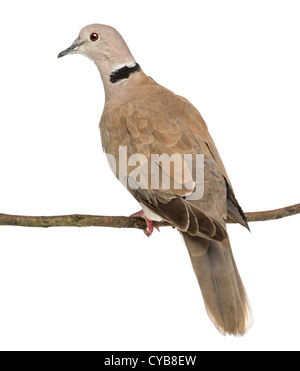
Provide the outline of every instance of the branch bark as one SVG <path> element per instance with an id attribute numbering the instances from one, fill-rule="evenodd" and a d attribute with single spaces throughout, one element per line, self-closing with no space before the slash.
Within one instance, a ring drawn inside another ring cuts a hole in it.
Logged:
<path id="1" fill-rule="evenodd" d="M 73 214 L 75 215 L 55 216 L 21 216 L 4 214 L 0 214 L 0 226 L 43 227 L 41 228 L 58 227 L 86 227 L 90 226 L 120 228 L 132 228 L 145 229 L 146 225 L 142 218 L 119 216 L 105 216 L 85 215 Z M 251 212 L 245 213 L 249 223 L 250 222 L 264 221 L 271 220 L 280 219 L 288 216 L 295 215 L 300 213 L 300 204 L 296 204 L 294 205 L 269 211 Z M 166 222 L 155 222 L 154 226 L 170 226 L 170 224 Z M 226 223 L 236 223 L 232 220 L 228 219 Z"/>

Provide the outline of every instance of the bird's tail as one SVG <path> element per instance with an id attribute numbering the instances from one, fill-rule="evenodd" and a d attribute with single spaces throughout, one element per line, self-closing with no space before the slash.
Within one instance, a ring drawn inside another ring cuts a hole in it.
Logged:
<path id="1" fill-rule="evenodd" d="M 247 295 L 236 266 L 228 237 L 224 241 L 218 242 L 204 239 L 200 237 L 193 237 L 186 233 L 182 233 L 189 252 L 190 258 L 201 289 L 208 315 L 219 331 L 223 334 L 243 335 L 251 325 L 251 313 Z"/>

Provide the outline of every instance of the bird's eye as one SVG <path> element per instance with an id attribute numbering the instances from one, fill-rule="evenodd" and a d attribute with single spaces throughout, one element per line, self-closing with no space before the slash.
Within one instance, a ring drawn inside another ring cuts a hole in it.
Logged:
<path id="1" fill-rule="evenodd" d="M 98 40 L 99 36 L 97 33 L 91 33 L 90 36 L 90 40 L 94 42 Z"/>

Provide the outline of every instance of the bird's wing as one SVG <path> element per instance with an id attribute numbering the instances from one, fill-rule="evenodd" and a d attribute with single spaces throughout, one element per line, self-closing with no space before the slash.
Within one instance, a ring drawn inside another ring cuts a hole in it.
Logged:
<path id="1" fill-rule="evenodd" d="M 211 155 L 217 164 L 224 178 L 226 183 L 227 195 L 227 214 L 237 222 L 245 227 L 249 229 L 246 217 L 235 196 L 230 180 L 216 146 L 208 130 L 205 122 L 201 115 L 193 105 L 189 101 L 182 97 L 179 97 L 184 101 L 185 101 L 190 111 L 196 111 L 198 115 L 197 118 L 200 126 L 204 128 L 205 134 L 204 136 L 199 133 L 195 126 L 191 129 L 195 137 L 195 140 L 199 143 L 202 139 L 205 143 L 208 148 Z"/>

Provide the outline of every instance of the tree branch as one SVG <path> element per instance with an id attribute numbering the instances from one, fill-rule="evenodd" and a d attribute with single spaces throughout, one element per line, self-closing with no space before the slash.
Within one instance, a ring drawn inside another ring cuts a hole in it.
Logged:
<path id="1" fill-rule="evenodd" d="M 118 216 L 105 216 L 83 215 L 74 214 L 76 215 L 56 216 L 20 216 L 4 214 L 0 214 L 0 226 L 12 226 L 35 227 L 41 227 L 45 228 L 52 227 L 86 227 L 91 226 L 121 228 L 131 228 L 146 229 L 146 224 L 141 218 Z M 300 213 L 300 204 L 294 205 L 279 209 L 269 211 L 255 212 L 249 212 L 245 214 L 249 222 L 264 221 L 284 218 L 288 216 L 295 215 Z M 170 224 L 166 222 L 155 222 L 154 226 L 170 226 Z M 236 223 L 232 220 L 228 219 L 226 223 Z"/>

